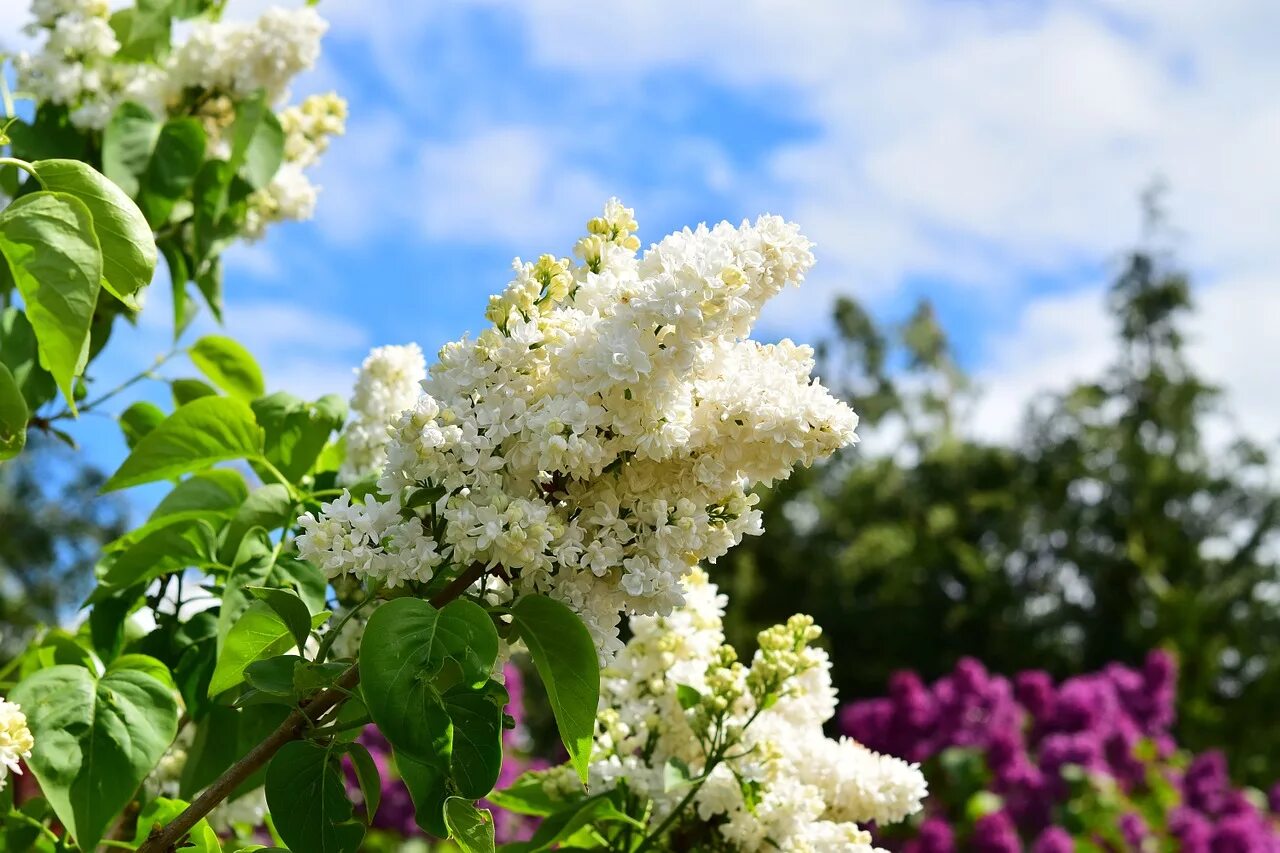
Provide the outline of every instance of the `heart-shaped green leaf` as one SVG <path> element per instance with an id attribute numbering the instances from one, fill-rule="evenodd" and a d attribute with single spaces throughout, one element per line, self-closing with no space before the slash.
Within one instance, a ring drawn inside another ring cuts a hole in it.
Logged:
<path id="1" fill-rule="evenodd" d="M 0 251 L 26 307 L 27 316 L 36 336 L 41 366 L 50 372 L 74 413 L 73 379 L 83 372 L 88 357 L 89 335 L 102 278 L 102 257 L 90 210 L 81 200 L 65 193 L 36 192 L 13 201 L 0 214 Z"/>
<path id="2" fill-rule="evenodd" d="M 138 309 L 133 295 L 151 282 L 157 264 L 158 254 L 151 230 L 140 209 L 119 186 L 86 164 L 75 160 L 54 159 L 38 161 L 31 165 L 47 190 L 71 195 L 83 202 L 89 210 L 102 255 L 102 283 L 111 293 L 132 309 Z"/>
<path id="3" fill-rule="evenodd" d="M 19 684 L 9 698 L 22 705 L 36 743 L 29 764 L 46 797 L 81 849 L 95 849 L 105 830 L 127 804 L 146 775 L 151 772 L 176 735 L 179 712 L 172 690 L 148 673 L 135 669 L 113 670 L 97 681 L 89 670 L 81 666 L 60 665 L 38 671 Z"/>

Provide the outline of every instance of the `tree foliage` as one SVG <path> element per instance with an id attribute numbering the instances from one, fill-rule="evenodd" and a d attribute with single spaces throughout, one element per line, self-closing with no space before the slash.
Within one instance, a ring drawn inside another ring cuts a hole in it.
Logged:
<path id="1" fill-rule="evenodd" d="M 1280 621 L 1275 592 L 1280 573 L 1274 550 L 1280 500 L 1264 448 L 1233 433 L 1219 392 L 1198 374 L 1186 355 L 1185 327 L 1193 305 L 1189 281 L 1154 235 L 1126 256 L 1108 295 L 1117 355 L 1102 376 L 1033 401 L 1012 441 L 988 441 L 965 434 L 963 417 L 978 393 L 958 369 L 943 331 L 927 303 L 897 330 L 885 331 L 849 298 L 835 308 L 838 337 L 825 348 L 825 373 L 838 383 L 864 418 L 861 431 L 892 452 L 853 448 L 825 467 L 800 473 L 765 496 L 766 532 L 730 554 L 731 636 L 737 640 L 795 610 L 814 614 L 836 650 L 836 683 L 844 696 L 876 696 L 896 669 L 915 669 L 928 679 L 943 675 L 963 656 L 976 656 L 998 673 L 1042 666 L 1060 678 L 1118 661 L 1136 665 L 1154 647 L 1175 650 L 1184 673 L 1178 708 L 1182 741 L 1195 750 L 1225 746 L 1235 769 L 1251 780 L 1269 782 L 1280 762 L 1280 737 L 1266 719 L 1280 695 Z"/>

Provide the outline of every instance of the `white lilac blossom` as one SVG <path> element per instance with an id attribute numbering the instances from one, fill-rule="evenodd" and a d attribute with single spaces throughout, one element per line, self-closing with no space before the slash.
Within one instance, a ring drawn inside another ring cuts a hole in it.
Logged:
<path id="1" fill-rule="evenodd" d="M 312 68 L 319 56 L 320 41 L 328 27 L 327 22 L 310 6 L 289 9 L 275 7 L 267 9 L 256 21 L 248 23 L 201 22 L 194 27 L 188 39 L 176 47 L 168 64 L 171 89 L 215 89 L 234 96 L 247 97 L 262 89 L 268 102 L 274 104 L 286 97 L 289 83 L 300 72 Z"/>
<path id="2" fill-rule="evenodd" d="M 333 93 L 309 96 L 298 105 L 287 107 L 278 114 L 285 135 L 284 156 L 287 161 L 304 168 L 314 165 L 328 148 L 331 137 L 344 135 L 346 126 L 347 105 L 345 100 Z"/>
<path id="3" fill-rule="evenodd" d="M 488 306 L 489 329 L 443 347 L 418 399 L 393 422 L 378 494 L 354 506 L 347 497 L 301 519 L 300 552 L 330 574 L 389 580 L 427 579 L 442 559 L 458 569 L 476 563 L 495 569 L 484 588 L 498 602 L 523 593 L 544 593 L 567 603 L 583 617 L 606 659 L 621 647 L 617 627 L 622 613 L 664 614 L 683 602 L 679 579 L 702 560 L 714 561 L 742 538 L 762 530 L 752 486 L 772 482 L 855 441 L 856 414 L 811 377 L 813 351 L 788 341 L 765 346 L 748 338 L 763 303 L 786 286 L 800 283 L 813 262 L 810 243 L 794 225 L 772 215 L 735 227 L 727 223 L 675 233 L 639 256 L 633 213 L 614 199 L 575 247 L 580 262 L 544 255 L 535 263 L 514 262 L 515 278 Z"/>
<path id="4" fill-rule="evenodd" d="M 305 221 L 313 217 L 319 190 L 305 174 L 305 170 L 316 164 L 329 145 L 332 137 L 344 134 L 347 106 L 345 100 L 332 93 L 307 97 L 300 105 L 288 107 L 278 115 L 285 135 L 283 163 L 267 187 L 257 191 L 250 196 L 244 232 L 249 240 L 260 239 L 268 224 L 278 221 Z"/>
<path id="5" fill-rule="evenodd" d="M 44 42 L 37 54 L 23 53 L 16 58 L 20 86 L 41 101 L 68 106 L 73 123 L 82 128 L 100 129 L 120 102 L 133 99 L 161 114 L 172 104 L 180 102 L 185 92 L 196 91 L 208 96 L 248 97 L 261 90 L 273 106 L 285 98 L 291 78 L 313 66 L 319 54 L 319 42 L 328 25 L 312 7 L 267 9 L 256 21 L 241 23 L 198 21 L 160 66 L 118 56 L 122 46 L 109 22 L 111 10 L 105 0 L 36 0 L 32 7 L 33 22 L 27 28 L 32 35 L 44 35 Z"/>
<path id="6" fill-rule="evenodd" d="M 386 460 L 385 446 L 391 441 L 390 426 L 402 412 L 412 407 L 422 392 L 421 384 L 426 376 L 426 362 L 422 351 L 416 343 L 400 346 L 385 346 L 376 348 L 367 356 L 359 369 L 350 404 L 352 418 L 344 429 L 345 457 L 339 476 L 340 483 L 351 484 L 380 472 Z"/>
<path id="7" fill-rule="evenodd" d="M 199 20 L 159 65 L 120 57 L 121 45 L 109 21 L 111 11 L 105 0 L 33 0 L 30 33 L 45 37 L 39 51 L 16 56 L 19 86 L 40 102 L 65 106 L 75 127 L 101 131 L 122 102 L 136 102 L 159 118 L 192 116 L 200 120 L 206 135 L 206 149 L 211 156 L 226 158 L 230 153 L 229 131 L 236 116 L 236 103 L 261 91 L 274 108 L 286 101 L 291 80 L 315 64 L 327 23 L 311 7 L 267 9 L 255 22 L 233 23 Z M 304 174 L 327 148 L 331 137 L 345 132 L 346 102 L 333 94 L 311 96 L 278 112 L 285 135 L 284 162 L 271 183 L 250 197 L 244 236 L 255 240 L 272 221 L 309 219 L 313 214 L 318 190 Z"/>
<path id="8" fill-rule="evenodd" d="M 27 725 L 27 720 L 19 705 L 0 698 L 0 791 L 4 788 L 9 773 L 22 774 L 20 761 L 30 758 L 34 745 L 34 741 Z"/>
<path id="9" fill-rule="evenodd" d="M 699 831 L 715 833 L 731 850 L 834 851 L 872 851 L 871 837 L 859 824 L 897 822 L 919 810 L 927 787 L 918 766 L 871 750 L 851 739 L 829 740 L 822 731 L 837 706 L 826 653 L 810 645 L 820 633 L 808 617 L 797 617 L 759 634 L 760 647 L 747 667 L 724 642 L 722 619 L 725 599 L 700 569 L 685 577 L 686 603 L 666 617 L 639 616 L 631 618 L 632 637 L 602 677 L 601 706 L 588 788 L 594 793 L 622 787 L 652 804 L 651 825 L 661 825 L 689 792 L 688 785 L 671 785 L 671 767 L 687 768 L 688 778 L 696 780 L 709 770 L 707 781 L 696 788 L 688 811 L 674 818 L 675 832 Z M 543 788 L 554 798 L 582 796 L 572 770 L 565 767 L 542 773 Z"/>

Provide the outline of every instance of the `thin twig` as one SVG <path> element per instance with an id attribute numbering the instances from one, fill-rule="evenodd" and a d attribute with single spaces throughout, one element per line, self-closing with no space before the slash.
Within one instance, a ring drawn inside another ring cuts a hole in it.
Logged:
<path id="1" fill-rule="evenodd" d="M 294 711 L 269 735 L 238 760 L 207 788 L 179 815 L 164 827 L 152 831 L 137 853 L 174 853 L 176 846 L 198 822 L 274 756 L 283 746 L 313 729 L 319 720 L 346 701 L 360 680 L 358 664 L 353 664 L 329 687 L 299 709 Z M 459 597 L 486 572 L 486 566 L 476 562 L 431 599 L 431 604 L 440 607 Z"/>

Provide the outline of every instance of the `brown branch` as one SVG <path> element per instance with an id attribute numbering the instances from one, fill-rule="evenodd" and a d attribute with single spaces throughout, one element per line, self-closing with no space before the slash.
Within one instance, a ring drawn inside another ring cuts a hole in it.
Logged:
<path id="1" fill-rule="evenodd" d="M 294 711 L 269 735 L 238 760 L 196 798 L 183 812 L 167 825 L 152 831 L 137 853 L 174 853 L 176 846 L 198 822 L 260 768 L 266 765 L 283 746 L 307 732 L 327 713 L 344 703 L 359 682 L 358 664 L 352 664 L 331 687 L 321 692 L 300 708 Z M 475 563 L 429 600 L 433 606 L 440 607 L 459 597 L 487 571 L 483 564 Z"/>

